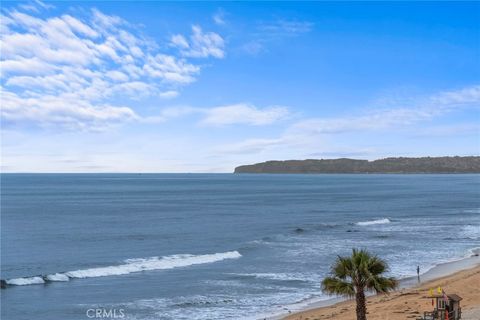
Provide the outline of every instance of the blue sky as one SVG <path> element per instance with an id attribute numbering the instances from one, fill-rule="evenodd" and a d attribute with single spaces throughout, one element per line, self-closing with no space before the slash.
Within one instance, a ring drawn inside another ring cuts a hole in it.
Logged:
<path id="1" fill-rule="evenodd" d="M 398 156 L 478 155 L 480 151 L 480 2 L 474 2 L 335 2 L 260 2 L 142 2 L 84 1 L 32 2 L 4 2 L 1 10 L 2 170 L 6 172 L 231 172 L 235 166 L 274 159 L 336 158 L 341 157 L 368 159 Z"/>

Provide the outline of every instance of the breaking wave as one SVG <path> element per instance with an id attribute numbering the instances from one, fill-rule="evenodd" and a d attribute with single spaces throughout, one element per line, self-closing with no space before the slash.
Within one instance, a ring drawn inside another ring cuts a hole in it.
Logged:
<path id="1" fill-rule="evenodd" d="M 6 280 L 6 283 L 10 285 L 26 285 L 37 284 L 41 284 L 45 283 L 44 279 L 42 277 L 38 276 L 33 276 L 35 277 L 16 278 L 8 280 Z"/>
<path id="2" fill-rule="evenodd" d="M 307 282 L 312 281 L 312 275 L 307 274 L 291 273 L 232 273 L 231 275 L 239 277 L 251 278 L 271 280 L 282 281 L 296 281 Z"/>
<path id="3" fill-rule="evenodd" d="M 373 220 L 367 221 L 357 222 L 356 225 L 360 226 L 364 226 L 380 224 L 386 224 L 391 222 L 388 218 L 384 218 L 382 219 Z"/>
<path id="4" fill-rule="evenodd" d="M 53 281 L 68 281 L 73 278 L 87 278 L 122 275 L 143 271 L 160 270 L 164 270 L 195 265 L 211 263 L 229 259 L 236 259 L 242 257 L 238 251 L 229 251 L 229 252 L 209 254 L 199 255 L 183 254 L 160 257 L 153 257 L 141 259 L 131 259 L 125 260 L 123 264 L 112 266 L 91 268 L 52 274 L 43 276 L 38 276 L 10 279 L 4 282 L 9 285 L 22 285 L 41 284 Z"/>
<path id="5" fill-rule="evenodd" d="M 467 239 L 476 240 L 480 238 L 480 225 L 468 225 L 464 226 L 461 232 L 461 235 Z"/>
<path id="6" fill-rule="evenodd" d="M 472 209 L 466 209 L 462 211 L 465 213 L 480 213 L 480 208 L 476 208 Z"/>

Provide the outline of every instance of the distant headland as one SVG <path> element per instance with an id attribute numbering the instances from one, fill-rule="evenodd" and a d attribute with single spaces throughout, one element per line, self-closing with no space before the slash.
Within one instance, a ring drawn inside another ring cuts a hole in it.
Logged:
<path id="1" fill-rule="evenodd" d="M 249 165 L 243 165 L 235 168 L 234 173 L 277 173 L 300 174 L 333 173 L 395 173 L 399 174 L 406 173 L 480 173 L 480 156 L 469 156 L 463 157 L 455 156 L 453 157 L 422 157 L 418 158 L 396 157 L 385 158 L 372 161 L 343 158 L 337 159 L 314 159 L 300 160 L 270 161 Z"/>

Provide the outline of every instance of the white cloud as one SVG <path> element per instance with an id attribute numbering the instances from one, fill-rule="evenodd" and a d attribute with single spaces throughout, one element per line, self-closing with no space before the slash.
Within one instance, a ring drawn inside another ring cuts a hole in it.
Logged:
<path id="1" fill-rule="evenodd" d="M 298 131 L 309 132 L 317 134 L 331 134 L 358 131 L 364 131 L 383 130 L 407 126 L 420 122 L 426 121 L 457 109 L 467 107 L 473 107 L 480 108 L 480 85 L 451 91 L 441 92 L 425 99 L 419 99 L 415 106 L 407 107 L 399 107 L 382 110 L 375 110 L 359 116 L 353 117 L 327 118 L 317 118 L 301 121 L 295 124 L 290 130 L 293 132 Z"/>
<path id="2" fill-rule="evenodd" d="M 36 75 L 47 74 L 51 73 L 56 69 L 55 66 L 45 62 L 35 57 L 29 58 L 25 58 L 20 56 L 12 59 L 0 61 L 0 70 L 2 75 L 9 74 L 23 74 Z"/>
<path id="3" fill-rule="evenodd" d="M 258 153 L 270 148 L 283 145 L 285 142 L 283 138 L 271 139 L 260 138 L 256 139 L 250 139 L 229 145 L 222 146 L 215 149 L 214 151 L 223 154 L 245 154 Z"/>
<path id="4" fill-rule="evenodd" d="M 223 10 L 219 9 L 212 17 L 213 21 L 218 25 L 224 25 L 226 24 L 225 17 L 225 12 Z"/>
<path id="5" fill-rule="evenodd" d="M 254 56 L 267 50 L 269 46 L 283 40 L 292 38 L 311 31 L 313 29 L 314 23 L 307 21 L 305 21 L 278 19 L 273 21 L 263 22 L 259 22 L 256 26 L 255 31 L 251 35 L 251 39 L 242 45 L 240 49 L 246 53 Z"/>
<path id="6" fill-rule="evenodd" d="M 234 104 L 236 105 L 223 106 L 209 109 L 205 112 L 206 116 L 202 121 L 203 124 L 210 125 L 219 126 L 235 124 L 260 125 L 268 125 L 285 118 L 290 114 L 286 107 L 274 106 L 261 109 L 249 104 Z"/>
<path id="7" fill-rule="evenodd" d="M 186 57 L 205 58 L 211 56 L 217 58 L 223 58 L 225 54 L 224 50 L 225 44 L 224 39 L 216 33 L 212 32 L 203 32 L 200 26 L 194 25 L 192 28 L 192 34 L 189 39 L 189 41 L 182 35 L 173 35 L 171 38 L 171 45 L 179 49 L 182 55 Z"/>
<path id="8" fill-rule="evenodd" d="M 442 133 L 465 132 L 465 130 L 474 131 L 471 125 L 446 129 L 444 128 L 439 129 L 434 127 L 430 130 L 424 125 L 433 119 L 454 111 L 459 111 L 465 108 L 475 108 L 480 109 L 480 84 L 456 90 L 441 92 L 425 98 L 410 99 L 412 104 L 408 107 L 400 106 L 383 109 L 371 110 L 360 115 L 354 116 L 327 118 L 314 118 L 302 120 L 294 123 L 287 128 L 282 135 L 276 138 L 250 138 L 243 141 L 230 143 L 224 146 L 219 146 L 216 150 L 220 152 L 241 153 L 257 153 L 272 149 L 300 147 L 312 150 L 317 150 L 323 148 L 319 143 L 322 139 L 336 135 L 352 133 L 379 133 L 392 132 L 392 130 L 405 130 L 421 123 L 422 128 L 413 130 L 410 134 L 414 137 L 418 133 L 430 135 Z M 323 149 L 322 152 L 333 152 L 341 154 L 337 146 L 329 149 Z M 369 147 L 364 147 L 362 152 L 366 150 L 374 150 Z M 480 127 L 476 125 L 477 133 Z"/>
<path id="9" fill-rule="evenodd" d="M 52 5 L 50 5 L 38 0 L 34 0 L 34 1 L 27 4 L 20 4 L 19 7 L 23 9 L 23 10 L 36 12 L 37 13 L 41 11 L 39 10 L 47 10 L 55 7 Z"/>
<path id="10" fill-rule="evenodd" d="M 259 40 L 254 40 L 242 45 L 241 49 L 247 53 L 251 55 L 257 55 L 263 51 L 265 50 L 265 48 L 263 42 Z"/>
<path id="11" fill-rule="evenodd" d="M 179 95 L 178 91 L 172 90 L 168 90 L 170 91 L 160 92 L 158 95 L 159 97 L 167 99 L 171 99 L 177 97 Z"/>
<path id="12" fill-rule="evenodd" d="M 165 120 L 175 118 L 196 114 L 201 115 L 200 124 L 207 126 L 247 125 L 257 126 L 268 125 L 287 118 L 290 114 L 288 108 L 279 106 L 274 106 L 262 108 L 259 108 L 253 105 L 244 103 L 238 103 L 240 104 L 229 105 L 210 108 L 198 108 L 185 106 L 179 107 L 174 107 L 163 109 L 159 117 Z"/>
<path id="13" fill-rule="evenodd" d="M 260 24 L 259 29 L 262 31 L 270 34 L 270 36 L 276 36 L 293 35 L 310 32 L 314 25 L 312 22 L 307 21 L 303 21 L 289 20 L 280 19 L 272 22 L 264 23 Z"/>
<path id="14" fill-rule="evenodd" d="M 110 70 L 112 71 L 107 71 L 105 75 L 112 80 L 122 82 L 128 81 L 130 77 L 123 72 L 116 70 Z"/>
<path id="15" fill-rule="evenodd" d="M 2 93 L 10 103 L 14 100 L 18 107 L 10 106 L 1 116 L 8 118 L 8 123 L 26 121 L 46 123 L 50 115 L 55 125 L 61 125 L 63 118 L 66 127 L 71 128 L 75 114 L 81 126 L 98 125 L 113 118 L 108 115 L 114 115 L 115 120 L 140 118 L 132 109 L 117 105 L 113 99 L 121 98 L 127 104 L 131 101 L 150 96 L 169 99 L 176 97 L 179 93 L 179 88 L 195 81 L 201 67 L 185 59 L 189 57 L 223 57 L 223 39 L 215 33 L 203 33 L 199 26 L 195 26 L 186 52 L 181 58 L 161 52 L 157 44 L 143 35 L 136 27 L 119 17 L 105 14 L 96 9 L 85 15 L 75 16 L 65 14 L 58 16 L 36 17 L 37 9 L 24 12 L 20 6 L 16 9 L 4 10 L 1 18 L 2 29 L 0 41 L 2 52 L 0 62 Z M 48 6 L 39 2 L 34 4 L 38 8 L 48 9 Z M 45 101 L 54 101 L 49 107 Z M 29 110 L 34 114 L 38 117 L 28 115 Z M 94 118 L 102 118 L 102 121 L 93 121 Z M 73 108 L 79 108 L 79 112 L 74 112 Z M 68 112 L 68 116 L 57 116 Z M 84 115 L 90 114 L 93 118 L 89 118 Z M 114 108 L 118 108 L 118 116 Z"/>
<path id="16" fill-rule="evenodd" d="M 412 136 L 415 138 L 422 137 L 446 137 L 458 135 L 464 135 L 477 134 L 478 137 L 480 137 L 480 126 L 474 122 L 465 123 L 446 125 L 436 125 L 423 127 L 416 130 L 415 131 Z"/>
<path id="17" fill-rule="evenodd" d="M 93 17 L 93 23 L 97 26 L 103 27 L 104 28 L 99 28 L 107 31 L 109 27 L 110 28 L 114 28 L 118 25 L 124 24 L 125 22 L 124 20 L 117 16 L 110 16 L 102 13 L 102 12 L 95 8 L 92 9 Z"/>
<path id="18" fill-rule="evenodd" d="M 77 32 L 87 36 L 91 38 L 97 38 L 100 34 L 94 30 L 89 26 L 85 24 L 77 19 L 69 15 L 64 15 L 65 16 L 62 16 L 63 21 L 64 21 L 69 25 L 71 29 Z"/>
<path id="19" fill-rule="evenodd" d="M 418 110 L 400 109 L 394 110 L 387 110 L 375 112 L 369 114 L 356 117 L 332 118 L 315 118 L 302 121 L 295 124 L 290 130 L 308 132 L 319 134 L 331 134 L 355 131 L 388 129 L 394 126 L 402 126 L 411 124 L 418 121 L 425 120 L 431 117 L 430 113 Z"/>
<path id="20" fill-rule="evenodd" d="M 143 67 L 143 70 L 149 75 L 156 78 L 160 78 L 168 82 L 171 82 L 183 84 L 187 84 L 192 82 L 195 80 L 194 75 L 200 71 L 200 67 L 187 63 L 172 56 L 167 55 L 163 54 L 157 54 L 156 56 L 152 56 L 148 57 L 147 62 Z"/>
<path id="21" fill-rule="evenodd" d="M 188 41 L 187 40 L 183 35 L 177 34 L 178 35 L 173 35 L 171 38 L 171 44 L 181 49 L 188 49 L 189 47 Z"/>
<path id="22" fill-rule="evenodd" d="M 453 107 L 456 107 L 469 104 L 474 104 L 478 106 L 480 103 L 480 84 L 475 86 L 467 87 L 459 90 L 455 90 L 443 92 L 431 97 L 430 100 L 431 104 L 441 107 L 445 109 L 449 109 Z"/>
<path id="23" fill-rule="evenodd" d="M 1 112 L 3 123 L 8 123 L 18 124 L 19 119 L 22 123 L 29 122 L 38 124 L 44 127 L 61 125 L 63 127 L 76 130 L 99 130 L 112 124 L 131 120 L 135 120 L 139 117 L 133 110 L 127 107 L 113 106 L 106 104 L 102 104 L 92 105 L 87 101 L 63 96 L 45 95 L 29 98 L 20 97 L 14 93 L 1 91 L 2 107 Z"/>
<path id="24" fill-rule="evenodd" d="M 179 107 L 174 107 L 166 108 L 161 111 L 161 116 L 165 119 L 171 119 L 198 113 L 203 113 L 204 109 L 185 106 L 181 106 Z"/>

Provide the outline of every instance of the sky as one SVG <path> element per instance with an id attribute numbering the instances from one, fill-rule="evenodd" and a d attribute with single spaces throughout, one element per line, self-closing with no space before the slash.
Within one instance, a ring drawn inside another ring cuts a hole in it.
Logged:
<path id="1" fill-rule="evenodd" d="M 236 166 L 270 160 L 340 158 L 373 159 L 401 156 L 464 156 L 480 154 L 480 2 L 229 2 L 83 1 L 39 2 L 1 1 L 1 172 L 232 172 Z"/>

